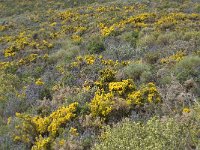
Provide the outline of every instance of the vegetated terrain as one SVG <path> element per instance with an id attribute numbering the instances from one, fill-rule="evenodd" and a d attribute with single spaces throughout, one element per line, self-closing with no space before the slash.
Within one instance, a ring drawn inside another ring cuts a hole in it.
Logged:
<path id="1" fill-rule="evenodd" d="M 191 150 L 200 149 L 200 0 L 194 0 L 84 0 L 0 0 L 0 150 L 132 150 Z"/>

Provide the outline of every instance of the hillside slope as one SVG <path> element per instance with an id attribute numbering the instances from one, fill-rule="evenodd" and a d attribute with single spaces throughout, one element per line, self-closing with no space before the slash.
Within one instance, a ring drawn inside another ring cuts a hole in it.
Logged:
<path id="1" fill-rule="evenodd" d="M 200 89 L 200 1 L 191 0 L 154 0 L 150 1 L 146 0 L 63 0 L 1 0 L 0 5 L 0 124 L 0 149 L 7 150 L 36 150 L 67 149 L 71 150 L 94 149 L 116 150 L 135 149 L 200 149 L 199 137 L 200 125 L 199 111 Z"/>

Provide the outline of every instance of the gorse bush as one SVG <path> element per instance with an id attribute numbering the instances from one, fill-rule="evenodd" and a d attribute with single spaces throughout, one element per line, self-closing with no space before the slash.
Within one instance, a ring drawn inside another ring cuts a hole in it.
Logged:
<path id="1" fill-rule="evenodd" d="M 199 102 L 200 90 L 200 62 L 199 58 L 200 54 L 200 17 L 198 0 L 161 0 L 83 0 L 59 0 L 55 1 L 49 0 L 0 0 L 0 122 L 0 149 L 17 150 L 64 150 L 90 150 L 96 142 L 96 149 L 199 149 L 198 145 L 199 125 L 197 106 L 193 109 L 193 104 Z M 106 130 L 102 135 L 102 141 L 97 141 L 100 134 L 108 126 L 115 127 Z M 118 123 L 128 117 L 129 121 Z"/>

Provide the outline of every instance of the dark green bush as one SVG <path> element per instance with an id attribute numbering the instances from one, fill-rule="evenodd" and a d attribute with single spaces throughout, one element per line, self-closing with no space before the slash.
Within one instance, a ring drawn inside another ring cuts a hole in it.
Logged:
<path id="1" fill-rule="evenodd" d="M 90 53 L 93 54 L 98 54 L 104 51 L 105 51 L 105 47 L 101 39 L 99 38 L 94 38 L 94 39 L 90 41 L 87 48 Z"/>

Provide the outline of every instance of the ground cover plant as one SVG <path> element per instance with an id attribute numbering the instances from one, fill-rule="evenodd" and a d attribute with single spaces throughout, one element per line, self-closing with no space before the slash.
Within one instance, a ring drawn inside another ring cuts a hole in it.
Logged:
<path id="1" fill-rule="evenodd" d="M 125 1 L 121 0 L 35 0 L 1 0 L 0 5 L 0 139 L 0 149 L 7 150 L 58 150 L 67 149 L 71 150 L 108 149 L 114 150 L 143 149 L 200 149 L 199 129 L 200 81 L 200 2 L 193 0 L 180 0 L 176 1 L 168 0 L 129 0 Z"/>

